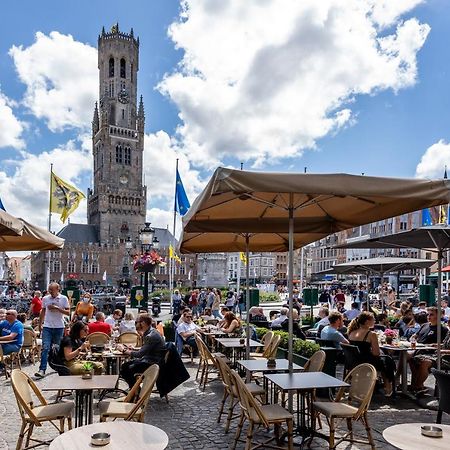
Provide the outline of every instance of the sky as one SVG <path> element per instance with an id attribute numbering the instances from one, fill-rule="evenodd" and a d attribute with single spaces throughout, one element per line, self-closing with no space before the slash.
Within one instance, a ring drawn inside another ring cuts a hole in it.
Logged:
<path id="1" fill-rule="evenodd" d="M 140 62 L 137 93 L 143 95 L 146 117 L 144 163 L 145 183 L 148 187 L 147 219 L 155 226 L 164 227 L 172 223 L 176 159 L 191 204 L 218 165 L 239 168 L 242 162 L 246 170 L 321 173 L 343 172 L 376 176 L 442 178 L 446 163 L 450 168 L 450 11 L 447 0 L 216 0 L 87 1 L 67 2 L 42 0 L 35 2 L 7 2 L 2 5 L 2 26 L 0 30 L 0 197 L 7 211 L 41 226 L 47 227 L 50 163 L 56 174 L 86 192 L 92 183 L 91 126 L 94 104 L 98 98 L 97 39 L 103 25 L 107 31 L 117 22 L 121 31 L 129 32 L 131 27 L 140 39 Z M 71 222 L 86 223 L 86 200 L 71 217 Z M 51 228 L 56 232 L 63 225 L 54 213 Z"/>

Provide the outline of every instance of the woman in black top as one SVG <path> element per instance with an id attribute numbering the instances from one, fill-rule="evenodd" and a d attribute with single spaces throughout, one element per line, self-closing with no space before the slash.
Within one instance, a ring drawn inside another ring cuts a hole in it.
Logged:
<path id="1" fill-rule="evenodd" d="M 69 335 L 64 337 L 63 338 L 60 344 L 59 357 L 70 370 L 71 375 L 79 375 L 83 374 L 84 370 L 83 366 L 86 361 L 81 360 L 80 356 L 82 352 L 90 349 L 90 343 L 85 341 L 88 334 L 88 325 L 81 321 L 79 321 L 72 324 Z M 104 367 L 102 363 L 98 362 L 92 362 L 93 368 L 95 374 L 102 374 Z"/>
<path id="2" fill-rule="evenodd" d="M 360 349 L 360 362 L 372 364 L 383 376 L 384 382 L 385 395 L 389 397 L 393 394 L 393 384 L 395 380 L 395 364 L 392 358 L 387 355 L 382 355 L 379 347 L 377 334 L 372 331 L 375 324 L 375 319 L 373 314 L 369 312 L 361 312 L 361 314 L 350 323 L 348 330 L 348 336 L 350 344 L 355 345 Z"/>

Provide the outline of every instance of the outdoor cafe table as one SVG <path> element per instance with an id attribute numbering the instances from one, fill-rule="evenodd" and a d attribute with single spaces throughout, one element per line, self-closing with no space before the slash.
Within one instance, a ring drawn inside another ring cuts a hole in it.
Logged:
<path id="1" fill-rule="evenodd" d="M 110 450 L 121 450 L 129 448 L 152 450 L 162 450 L 166 448 L 169 440 L 167 434 L 162 430 L 154 426 L 148 424 L 128 421 L 105 422 L 88 425 L 73 429 L 62 434 L 55 438 L 50 445 L 50 450 L 84 450 L 88 448 L 96 448 L 91 443 L 91 435 L 95 433 L 102 433 L 106 432 L 110 434 L 110 443 L 104 446 L 97 447 Z"/>
<path id="2" fill-rule="evenodd" d="M 276 366 L 272 366 L 268 367 L 266 358 L 260 358 L 262 359 L 250 360 L 238 360 L 236 364 L 240 366 L 244 369 L 247 370 L 251 373 L 257 372 L 261 372 L 264 374 L 289 372 L 289 361 L 286 359 L 276 359 Z M 268 390 L 268 379 L 265 377 L 263 377 L 263 386 L 266 393 L 266 400 L 267 402 Z M 296 372 L 302 371 L 303 367 L 294 363 L 293 364 L 293 370 Z"/>
<path id="3" fill-rule="evenodd" d="M 303 437 L 302 444 L 303 445 L 307 436 L 311 438 L 316 434 L 315 429 L 315 421 L 311 412 L 307 413 L 307 404 L 312 408 L 313 394 L 315 389 L 348 387 L 349 384 L 322 372 L 304 372 L 302 373 L 287 373 L 265 374 L 264 376 L 272 383 L 271 396 L 274 403 L 277 399 L 277 392 L 292 392 L 296 394 L 297 400 L 297 410 L 295 411 L 297 418 L 294 433 Z M 309 415 L 309 423 L 307 421 Z"/>
<path id="4" fill-rule="evenodd" d="M 427 423 L 407 423 L 403 424 L 399 424 L 386 428 L 383 432 L 383 438 L 389 443 L 402 450 L 430 450 L 449 449 L 450 430 L 450 425 L 435 424 Z M 443 437 L 439 438 L 428 437 L 421 434 L 421 427 L 426 425 L 430 425 L 438 427 L 443 430 Z"/>
<path id="5" fill-rule="evenodd" d="M 237 358 L 236 353 L 242 354 L 242 350 L 245 350 L 247 340 L 244 338 L 216 338 L 216 341 L 220 344 L 225 348 L 229 348 L 233 350 L 233 356 L 232 360 L 233 362 L 233 366 L 236 366 L 236 360 Z M 250 339 L 249 344 L 249 348 L 256 347 L 263 347 L 264 344 L 254 340 Z M 243 341 L 243 343 L 240 342 Z"/>
<path id="6" fill-rule="evenodd" d="M 87 424 L 91 424 L 93 420 L 93 390 L 115 389 L 118 381 L 118 375 L 93 375 L 91 379 L 82 379 L 81 375 L 72 375 L 68 376 L 57 376 L 50 379 L 47 384 L 42 387 L 43 391 L 66 390 L 71 390 L 75 391 L 75 427 L 79 427 Z"/>
<path id="7" fill-rule="evenodd" d="M 388 352 L 395 352 L 399 353 L 399 360 L 401 361 L 402 369 L 401 380 L 402 394 L 406 394 L 408 393 L 407 389 L 408 383 L 407 379 L 408 363 L 407 359 L 408 351 L 420 350 L 424 350 L 428 351 L 432 350 L 436 350 L 436 347 L 423 345 L 424 344 L 416 344 L 416 348 L 414 349 L 411 348 L 411 344 L 407 341 L 401 341 L 400 345 L 390 345 L 386 344 L 380 345 L 380 348 Z"/>

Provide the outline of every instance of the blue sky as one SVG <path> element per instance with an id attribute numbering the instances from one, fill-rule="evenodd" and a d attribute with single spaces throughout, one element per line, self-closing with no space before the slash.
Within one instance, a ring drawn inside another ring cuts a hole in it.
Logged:
<path id="1" fill-rule="evenodd" d="M 247 169 L 280 171 L 336 172 L 405 177 L 442 177 L 445 164 L 450 163 L 449 129 L 450 77 L 450 11 L 447 0 L 405 0 L 399 3 L 386 0 L 326 0 L 322 2 L 286 0 L 251 1 L 225 0 L 187 0 L 182 6 L 176 0 L 61 2 L 44 0 L 37 2 L 10 2 L 3 5 L 0 39 L 0 196 L 8 211 L 45 226 L 48 200 L 48 166 L 54 161 L 56 173 L 86 190 L 91 181 L 90 158 L 90 120 L 97 95 L 96 42 L 103 25 L 107 30 L 117 21 L 124 32 L 133 27 L 140 40 L 139 92 L 144 98 L 146 114 L 145 178 L 149 188 L 148 217 L 156 226 L 170 224 L 175 158 L 180 158 L 180 173 L 192 202 L 218 164 L 238 167 L 242 160 Z M 85 221 L 86 207 L 84 202 L 74 216 L 73 221 Z"/>

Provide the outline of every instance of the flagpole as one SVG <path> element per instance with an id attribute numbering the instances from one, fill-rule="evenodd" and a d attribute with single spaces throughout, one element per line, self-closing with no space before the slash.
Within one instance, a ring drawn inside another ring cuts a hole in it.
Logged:
<path id="1" fill-rule="evenodd" d="M 176 227 L 176 204 L 177 186 L 177 182 L 178 164 L 179 160 L 177 157 L 176 162 L 176 179 L 174 195 L 174 201 L 173 222 L 173 250 L 175 253 L 176 244 L 175 246 L 176 237 L 175 239 Z M 172 285 L 170 291 L 170 309 L 169 313 L 172 314 L 172 304 L 171 297 L 173 292 L 175 277 L 175 265 L 173 260 L 171 268 L 172 270 Z"/>
<path id="2" fill-rule="evenodd" d="M 53 163 L 51 163 L 50 170 L 50 176 L 49 197 L 49 206 L 48 227 L 48 231 L 51 232 L 51 220 L 52 216 L 51 212 L 52 202 L 52 181 L 53 167 Z M 51 256 L 51 251 L 49 250 L 47 254 L 46 280 L 46 289 L 50 283 L 50 278 L 51 272 L 50 268 L 51 260 L 50 262 Z"/>

